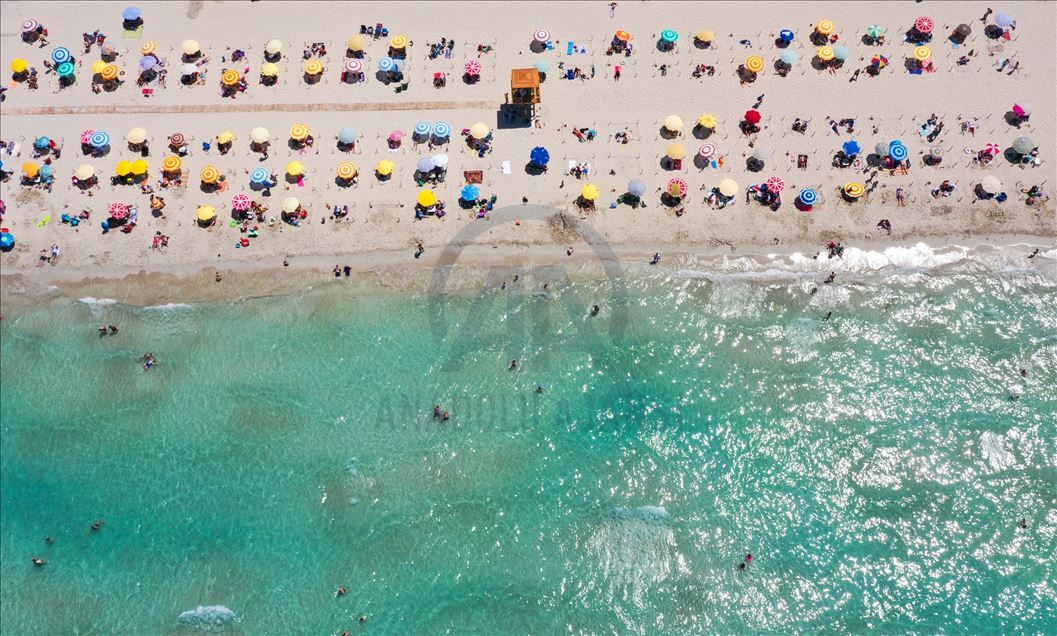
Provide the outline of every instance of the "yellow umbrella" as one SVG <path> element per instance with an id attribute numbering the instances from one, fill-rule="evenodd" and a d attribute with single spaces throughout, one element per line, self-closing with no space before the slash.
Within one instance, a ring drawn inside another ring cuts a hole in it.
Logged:
<path id="1" fill-rule="evenodd" d="M 746 61 L 745 66 L 750 72 L 758 73 L 764 69 L 765 63 L 762 57 L 754 55 L 749 57 Z"/>
<path id="2" fill-rule="evenodd" d="M 470 133 L 473 138 L 478 139 L 482 139 L 488 136 L 490 131 L 489 127 L 485 124 L 480 122 L 472 125 L 470 129 Z"/>
<path id="3" fill-rule="evenodd" d="M 200 52 L 200 47 L 199 43 L 195 40 L 187 40 L 182 43 L 181 48 L 184 55 L 193 55 Z"/>
<path id="4" fill-rule="evenodd" d="M 698 124 L 703 127 L 712 129 L 716 128 L 718 124 L 718 120 L 714 115 L 710 114 L 704 114 L 699 117 Z"/>
<path id="5" fill-rule="evenodd" d="M 702 42 L 710 42 L 714 41 L 716 36 L 714 31 L 706 30 L 701 30 L 696 35 L 696 39 Z"/>
<path id="6" fill-rule="evenodd" d="M 214 166 L 209 165 L 209 166 L 204 167 L 201 173 L 201 181 L 208 184 L 216 183 L 220 174 L 218 169 Z"/>
<path id="7" fill-rule="evenodd" d="M 279 72 L 279 66 L 273 63 L 264 63 L 261 68 L 261 75 L 268 77 L 273 77 L 278 76 Z"/>
<path id="8" fill-rule="evenodd" d="M 420 192 L 417 198 L 418 205 L 425 207 L 429 207 L 435 205 L 437 202 L 437 198 L 434 192 L 427 189 Z"/>
<path id="9" fill-rule="evenodd" d="M 137 175 L 142 175 L 147 173 L 149 168 L 146 160 L 142 159 L 139 159 L 132 162 L 131 169 L 132 174 Z"/>
<path id="10" fill-rule="evenodd" d="M 832 34 L 835 30 L 835 24 L 832 20 L 824 19 L 818 22 L 816 26 L 816 30 L 819 34 L 824 35 L 828 35 Z"/>
<path id="11" fill-rule="evenodd" d="M 664 119 L 663 125 L 666 130 L 673 132 L 679 132 L 683 125 L 681 118 L 675 115 L 670 115 Z"/>
<path id="12" fill-rule="evenodd" d="M 91 70 L 92 74 L 98 74 L 102 73 L 107 66 L 106 62 L 102 60 L 98 60 L 92 63 Z"/>
<path id="13" fill-rule="evenodd" d="M 22 169 L 25 176 L 31 178 L 36 177 L 39 173 L 40 166 L 34 162 L 28 162 L 22 165 Z"/>
<path id="14" fill-rule="evenodd" d="M 408 40 L 407 36 L 401 35 L 395 35 L 390 41 L 390 47 L 394 49 L 403 49 L 407 46 Z"/>
<path id="15" fill-rule="evenodd" d="M 240 73 L 232 68 L 224 71 L 221 77 L 222 83 L 226 86 L 233 86 L 238 84 L 241 77 Z"/>
<path id="16" fill-rule="evenodd" d="M 930 59 L 931 55 L 931 49 L 926 46 L 919 46 L 914 49 L 913 55 L 915 59 L 919 61 L 924 61 Z"/>
<path id="17" fill-rule="evenodd" d="M 199 221 L 204 222 L 210 221 L 216 217 L 216 211 L 213 205 L 202 205 L 197 208 L 197 217 Z"/>
<path id="18" fill-rule="evenodd" d="M 290 131 L 290 137 L 296 141 L 304 141 L 309 135 L 309 128 L 303 124 L 295 124 Z"/>
<path id="19" fill-rule="evenodd" d="M 74 177 L 81 181 L 84 181 L 90 179 L 95 175 L 95 171 L 94 167 L 88 164 L 83 164 L 74 171 Z"/>
<path id="20" fill-rule="evenodd" d="M 107 81 L 113 80 L 117 78 L 119 74 L 119 69 L 116 65 L 112 64 L 107 64 L 104 69 L 100 73 L 101 77 Z"/>
<path id="21" fill-rule="evenodd" d="M 674 160 L 682 160 L 685 156 L 685 150 L 682 144 L 678 143 L 673 143 L 668 147 L 667 152 L 667 156 Z"/>
<path id="22" fill-rule="evenodd" d="M 366 44 L 366 39 L 360 35 L 352 35 L 347 42 L 347 49 L 355 52 L 364 51 Z"/>
<path id="23" fill-rule="evenodd" d="M 320 60 L 312 59 L 305 62 L 304 67 L 304 72 L 308 75 L 317 75 L 322 73 L 324 69 L 323 63 Z"/>
<path id="24" fill-rule="evenodd" d="M 342 162 L 337 169 L 337 174 L 339 178 L 348 180 L 355 177 L 358 171 L 356 166 L 351 162 Z"/>
<path id="25" fill-rule="evenodd" d="M 384 176 L 390 175 L 393 171 L 395 165 L 392 161 L 388 160 L 383 160 L 377 164 L 376 169 L 377 174 Z"/>
<path id="26" fill-rule="evenodd" d="M 145 55 L 149 55 L 155 52 L 157 45 L 155 41 L 151 40 L 143 43 L 140 48 L 141 54 Z"/>
<path id="27" fill-rule="evenodd" d="M 300 176 L 304 174 L 304 165 L 300 162 L 295 160 L 288 163 L 286 167 L 286 173 L 292 176 Z"/>
<path id="28" fill-rule="evenodd" d="M 145 142 L 147 135 L 146 130 L 140 127 L 137 127 L 130 130 L 126 135 L 126 139 L 129 143 L 138 144 Z"/>
<path id="29" fill-rule="evenodd" d="M 865 188 L 864 184 L 857 182 L 849 182 L 844 185 L 844 192 L 851 198 L 860 198 L 865 192 Z"/>
<path id="30" fill-rule="evenodd" d="M 299 206 L 299 200 L 294 197 L 288 197 L 283 200 L 282 206 L 282 211 L 286 213 L 292 213 L 296 211 Z"/>
<path id="31" fill-rule="evenodd" d="M 266 143 L 269 139 L 269 131 L 262 127 L 255 127 L 250 132 L 250 137 L 252 142 L 259 144 Z"/>
<path id="32" fill-rule="evenodd" d="M 233 142 L 235 137 L 233 131 L 226 131 L 219 134 L 216 139 L 217 139 L 218 144 L 227 144 Z"/>
<path id="33" fill-rule="evenodd" d="M 11 69 L 13 73 L 22 73 L 28 70 L 29 66 L 28 61 L 20 58 L 17 58 L 12 61 L 11 65 Z"/>
<path id="34" fill-rule="evenodd" d="M 174 172 L 180 170 L 182 163 L 181 159 L 176 156 L 169 156 L 164 159 L 162 163 L 162 169 L 166 172 Z"/>
<path id="35" fill-rule="evenodd" d="M 726 197 L 730 197 L 736 195 L 739 189 L 737 182 L 729 178 L 727 178 L 720 181 L 718 188 L 721 194 Z"/>
<path id="36" fill-rule="evenodd" d="M 270 55 L 274 55 L 280 53 L 282 49 L 282 41 L 275 39 L 268 41 L 265 47 L 265 52 Z"/>
<path id="37" fill-rule="evenodd" d="M 582 189 L 581 193 L 581 197 L 586 200 L 591 201 L 595 200 L 599 195 L 599 189 L 593 184 L 587 182 Z"/>
<path id="38" fill-rule="evenodd" d="M 817 51 L 817 55 L 820 60 L 825 61 L 829 61 L 835 59 L 835 53 L 831 47 L 826 46 L 824 47 L 820 47 Z"/>
<path id="39" fill-rule="evenodd" d="M 115 171 L 117 175 L 123 177 L 131 174 L 132 170 L 132 163 L 126 160 L 123 160 L 118 162 L 116 166 Z"/>

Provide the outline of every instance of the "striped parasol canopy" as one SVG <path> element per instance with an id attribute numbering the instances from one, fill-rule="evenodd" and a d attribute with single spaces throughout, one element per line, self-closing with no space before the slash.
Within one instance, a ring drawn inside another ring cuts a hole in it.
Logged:
<path id="1" fill-rule="evenodd" d="M 291 127 L 290 134 L 291 138 L 296 141 L 304 141 L 310 135 L 310 131 L 307 125 L 298 123 Z"/>
<path id="2" fill-rule="evenodd" d="M 800 191 L 798 198 L 805 205 L 812 205 L 818 200 L 818 194 L 816 190 L 812 188 L 806 188 Z"/>
<path id="3" fill-rule="evenodd" d="M 28 19 L 22 23 L 22 33 L 30 33 L 36 31 L 40 27 L 40 23 L 34 19 Z"/>
<path id="4" fill-rule="evenodd" d="M 688 192 L 688 186 L 686 180 L 679 178 L 674 178 L 669 180 L 666 188 L 668 196 L 682 198 L 686 196 Z"/>
<path id="5" fill-rule="evenodd" d="M 102 131 L 97 131 L 92 134 L 90 141 L 91 145 L 95 148 L 103 148 L 109 145 L 110 141 L 110 138 L 108 134 Z"/>
<path id="6" fill-rule="evenodd" d="M 426 121 L 421 121 L 416 124 L 414 131 L 414 135 L 422 137 L 428 136 L 432 132 L 433 128 L 432 124 Z"/>
<path id="7" fill-rule="evenodd" d="M 220 175 L 219 171 L 214 165 L 206 165 L 201 172 L 201 179 L 203 183 L 211 184 L 216 183 Z"/>
<path id="8" fill-rule="evenodd" d="M 745 63 L 746 69 L 753 73 L 758 73 L 764 69 L 765 63 L 761 56 L 753 55 L 748 58 Z"/>
<path id="9" fill-rule="evenodd" d="M 379 70 L 383 72 L 387 72 L 395 70 L 396 64 L 392 58 L 388 57 L 384 57 L 379 60 L 378 66 Z"/>
<path id="10" fill-rule="evenodd" d="M 269 172 L 264 168 L 257 168 L 253 170 L 250 176 L 251 183 L 265 183 L 269 180 L 270 176 Z"/>
<path id="11" fill-rule="evenodd" d="M 481 65 L 479 61 L 474 59 L 467 62 L 465 66 L 465 72 L 470 75 L 473 76 L 479 75 L 481 72 Z"/>
<path id="12" fill-rule="evenodd" d="M 96 131 L 90 129 L 83 132 L 80 137 L 80 141 L 82 145 L 91 145 L 91 140 Z"/>
<path id="13" fill-rule="evenodd" d="M 344 67 L 344 71 L 351 73 L 358 73 L 362 72 L 362 62 L 358 59 L 354 58 L 350 58 L 345 61 Z"/>
<path id="14" fill-rule="evenodd" d="M 784 190 L 785 185 L 784 180 L 777 176 L 770 176 L 765 183 L 765 184 L 769 191 L 774 192 L 780 192 Z"/>
<path id="15" fill-rule="evenodd" d="M 705 159 L 711 158 L 716 152 L 716 147 L 712 144 L 708 143 L 701 146 L 698 155 Z"/>
<path id="16" fill-rule="evenodd" d="M 433 135 L 438 138 L 445 139 L 449 137 L 451 132 L 451 128 L 449 124 L 443 121 L 435 123 L 433 130 Z"/>
<path id="17" fill-rule="evenodd" d="M 1001 153 L 1001 149 L 998 144 L 992 143 L 987 143 L 984 148 L 982 152 L 995 156 Z"/>
<path id="18" fill-rule="evenodd" d="M 852 199 L 856 199 L 862 196 L 865 192 L 865 185 L 858 182 L 850 182 L 844 185 L 843 192 Z"/>
<path id="19" fill-rule="evenodd" d="M 181 169 L 182 161 L 178 156 L 167 156 L 162 163 L 162 168 L 164 172 L 175 172 Z"/>
<path id="20" fill-rule="evenodd" d="M 916 19 L 914 23 L 914 27 L 919 33 L 927 34 L 932 32 L 935 24 L 932 18 L 927 16 L 921 16 Z"/>
<path id="21" fill-rule="evenodd" d="M 170 145 L 174 147 L 178 147 L 182 146 L 186 143 L 186 139 L 185 135 L 179 132 L 171 134 L 169 138 Z"/>
<path id="22" fill-rule="evenodd" d="M 229 69 L 224 71 L 221 77 L 222 83 L 226 86 L 233 86 L 237 84 L 241 78 L 239 72 L 233 69 Z"/>
<path id="23" fill-rule="evenodd" d="M 310 59 L 304 63 L 304 71 L 306 75 L 313 76 L 318 75 L 322 73 L 324 69 L 323 63 L 317 59 Z"/>
<path id="24" fill-rule="evenodd" d="M 356 165 L 351 162 L 342 162 L 337 169 L 337 174 L 339 178 L 348 180 L 355 177 L 358 171 Z"/>
<path id="25" fill-rule="evenodd" d="M 61 64 L 72 60 L 72 54 L 68 48 L 60 46 L 53 50 L 52 55 L 52 61 L 56 64 Z"/>
<path id="26" fill-rule="evenodd" d="M 110 204 L 108 207 L 108 212 L 112 218 L 121 219 L 127 218 L 129 213 L 129 209 L 127 205 L 123 203 L 119 203 L 115 202 Z"/>
<path id="27" fill-rule="evenodd" d="M 548 30 L 540 28 L 536 30 L 534 34 L 534 39 L 536 42 L 545 43 L 549 41 L 551 36 Z"/>
<path id="28" fill-rule="evenodd" d="M 252 205 L 250 197 L 242 192 L 233 196 L 231 206 L 234 211 L 245 211 L 250 209 Z"/>
<path id="29" fill-rule="evenodd" d="M 141 55 L 150 55 L 155 52 L 157 47 L 157 43 L 152 40 L 143 43 L 140 48 Z"/>

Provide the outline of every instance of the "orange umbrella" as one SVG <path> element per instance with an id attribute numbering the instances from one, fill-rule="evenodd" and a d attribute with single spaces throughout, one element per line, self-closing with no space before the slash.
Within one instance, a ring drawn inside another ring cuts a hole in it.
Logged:
<path id="1" fill-rule="evenodd" d="M 204 183 L 211 184 L 216 183 L 219 177 L 219 170 L 214 166 L 209 165 L 204 168 L 201 173 L 201 179 Z"/>
<path id="2" fill-rule="evenodd" d="M 226 86 L 232 86 L 237 85 L 241 77 L 238 71 L 231 69 L 229 69 L 224 71 L 221 78 L 222 82 Z"/>
<path id="3" fill-rule="evenodd" d="M 623 42 L 628 42 L 632 40 L 633 36 L 628 32 L 624 30 L 618 30 L 615 35 L 616 39 Z"/>
<path id="4" fill-rule="evenodd" d="M 175 172 L 180 170 L 182 163 L 181 159 L 176 156 L 169 156 L 164 159 L 162 163 L 162 168 L 164 172 Z"/>

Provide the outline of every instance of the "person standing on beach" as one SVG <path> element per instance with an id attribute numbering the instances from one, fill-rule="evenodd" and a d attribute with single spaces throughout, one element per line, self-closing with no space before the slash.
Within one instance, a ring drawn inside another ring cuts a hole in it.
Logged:
<path id="1" fill-rule="evenodd" d="M 609 6 L 609 17 L 614 19 L 615 15 L 615 11 L 617 7 L 617 2 L 610 2 L 608 6 Z"/>

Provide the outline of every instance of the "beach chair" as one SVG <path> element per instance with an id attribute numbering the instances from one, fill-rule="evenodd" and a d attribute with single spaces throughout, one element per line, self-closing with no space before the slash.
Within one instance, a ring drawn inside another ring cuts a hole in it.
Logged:
<path id="1" fill-rule="evenodd" d="M 483 181 L 483 171 L 479 170 L 471 170 L 463 172 L 466 184 L 481 184 Z"/>

